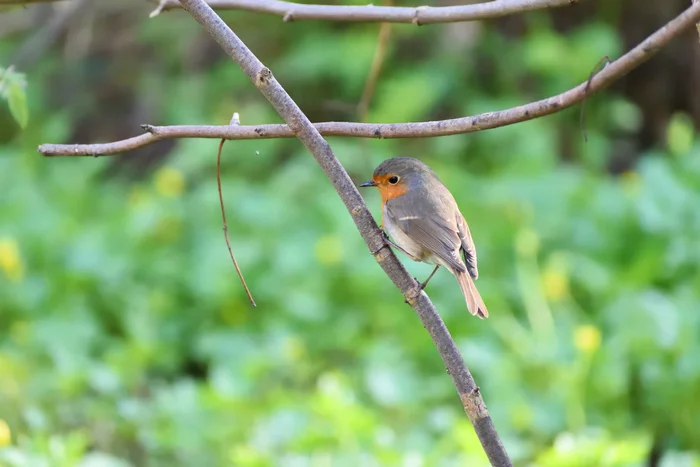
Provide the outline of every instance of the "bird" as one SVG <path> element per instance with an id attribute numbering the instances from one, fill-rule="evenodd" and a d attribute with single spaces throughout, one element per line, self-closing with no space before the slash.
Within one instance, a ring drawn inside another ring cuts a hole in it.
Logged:
<path id="1" fill-rule="evenodd" d="M 420 286 L 421 291 L 424 287 L 442 265 L 455 276 L 465 299 L 468 311 L 481 319 L 488 317 L 488 311 L 474 283 L 478 276 L 476 248 L 467 223 L 450 191 L 428 165 L 417 159 L 409 157 L 392 157 L 381 162 L 373 172 L 372 179 L 362 183 L 358 187 L 376 187 L 381 197 L 382 228 L 389 244 L 415 261 L 435 265 L 433 271 Z"/>

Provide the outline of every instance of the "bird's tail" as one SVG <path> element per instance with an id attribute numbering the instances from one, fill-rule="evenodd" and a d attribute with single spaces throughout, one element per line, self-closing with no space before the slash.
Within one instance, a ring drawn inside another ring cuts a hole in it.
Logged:
<path id="1" fill-rule="evenodd" d="M 467 307 L 471 314 L 483 319 L 488 317 L 488 311 L 470 275 L 466 272 L 462 272 L 456 271 L 454 274 L 459 284 L 466 301 Z"/>

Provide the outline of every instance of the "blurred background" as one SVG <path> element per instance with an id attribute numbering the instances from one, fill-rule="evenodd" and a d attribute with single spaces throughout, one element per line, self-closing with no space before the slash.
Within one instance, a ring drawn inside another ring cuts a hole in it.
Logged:
<path id="1" fill-rule="evenodd" d="M 226 250 L 215 178 L 216 140 L 168 140 L 122 155 L 100 158 L 41 158 L 37 144 L 105 142 L 140 134 L 140 124 L 227 124 L 236 111 L 244 124 L 280 123 L 280 119 L 243 74 L 188 14 L 176 9 L 149 20 L 154 3 L 138 0 L 106 1 L 74 0 L 0 9 L 0 62 L 5 98 L 0 104 L 0 460 L 2 466 L 426 466 L 489 465 L 437 352 L 419 320 L 372 258 L 332 186 L 303 146 L 295 139 L 228 142 L 223 149 L 222 176 L 232 246 L 259 307 L 250 307 Z M 408 154 L 427 162 L 451 189 L 470 225 L 479 252 L 479 289 L 492 315 L 482 322 L 469 316 L 454 278 L 441 270 L 427 287 L 474 375 L 510 455 L 517 466 L 700 466 L 700 142 L 695 135 L 700 124 L 700 48 L 697 31 L 690 30 L 644 65 L 586 103 L 584 141 L 579 106 L 545 118 L 479 133 L 421 140 L 329 139 L 333 149 L 356 183 L 367 180 L 376 164 L 389 157 Z M 689 6 L 689 0 L 589 0 L 575 6 L 488 21 L 424 26 L 281 21 L 280 17 L 244 12 L 221 12 L 224 19 L 272 71 L 313 121 L 403 122 L 457 117 L 506 108 L 562 92 L 586 80 L 603 55 L 616 58 Z M 433 268 L 398 255 L 414 275 L 422 280 Z M 373 190 L 362 192 L 378 219 L 380 198 Z"/>

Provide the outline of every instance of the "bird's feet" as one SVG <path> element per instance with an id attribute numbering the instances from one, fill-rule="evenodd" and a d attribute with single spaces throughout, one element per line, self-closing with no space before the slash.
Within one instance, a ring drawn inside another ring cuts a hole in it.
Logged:
<path id="1" fill-rule="evenodd" d="M 421 282 L 415 277 L 413 277 L 414 281 L 418 284 L 418 286 L 414 288 L 409 292 L 410 296 L 405 299 L 405 303 L 408 304 L 409 302 L 409 298 L 414 301 L 419 296 L 421 291 L 423 291 L 426 286 L 428 281 Z"/>
<path id="2" fill-rule="evenodd" d="M 413 287 L 405 294 L 405 302 L 406 304 L 410 304 L 410 302 L 415 301 L 420 295 L 423 289 L 422 289 L 420 284 L 417 285 L 419 286 Z"/>
<path id="3" fill-rule="evenodd" d="M 391 240 L 389 238 L 388 234 L 383 230 L 381 230 L 384 242 L 384 244 L 380 246 L 373 251 L 371 251 L 371 255 L 374 256 L 383 248 L 386 246 L 391 246 L 392 244 Z"/>

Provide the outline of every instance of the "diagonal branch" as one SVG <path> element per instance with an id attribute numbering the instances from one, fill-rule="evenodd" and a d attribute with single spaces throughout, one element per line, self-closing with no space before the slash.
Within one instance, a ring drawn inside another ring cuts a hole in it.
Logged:
<path id="1" fill-rule="evenodd" d="M 304 4 L 278 0 L 208 0 L 208 4 L 211 8 L 223 10 L 243 10 L 282 16 L 284 21 L 309 20 L 318 20 L 352 22 L 383 22 L 412 23 L 416 25 L 469 21 L 491 19 L 533 10 L 565 6 L 578 3 L 580 0 L 497 0 L 484 3 L 465 5 L 441 7 L 422 6 L 418 7 L 375 6 L 371 4 L 361 6 Z M 181 7 L 179 0 L 162 0 L 152 16 L 164 11 Z"/>
<path id="2" fill-rule="evenodd" d="M 258 89 L 267 99 L 313 156 L 331 181 L 353 219 L 360 233 L 379 264 L 405 296 L 408 302 L 417 312 L 434 341 L 447 367 L 462 401 L 463 405 L 492 464 L 496 466 L 511 466 L 510 461 L 486 408 L 480 393 L 455 344 L 434 306 L 415 280 L 410 276 L 387 245 L 382 234 L 354 184 L 328 144 L 271 73 L 203 0 L 182 0 L 183 7 L 209 32 L 229 56 L 233 58 Z"/>
<path id="3" fill-rule="evenodd" d="M 466 133 L 500 127 L 555 113 L 579 103 L 592 94 L 605 88 L 646 61 L 678 35 L 700 21 L 700 2 L 696 2 L 678 16 L 621 57 L 608 65 L 589 80 L 563 93 L 538 101 L 509 109 L 453 119 L 438 121 L 384 124 L 343 122 L 328 122 L 314 124 L 315 128 L 324 136 L 344 136 L 370 138 L 413 138 L 442 136 Z M 295 137 L 292 129 L 283 124 L 253 126 L 165 126 L 161 127 L 145 125 L 146 134 L 111 143 L 79 145 L 45 144 L 39 146 L 38 151 L 46 156 L 95 156 L 119 153 L 139 148 L 163 139 L 180 138 L 255 139 Z"/>

